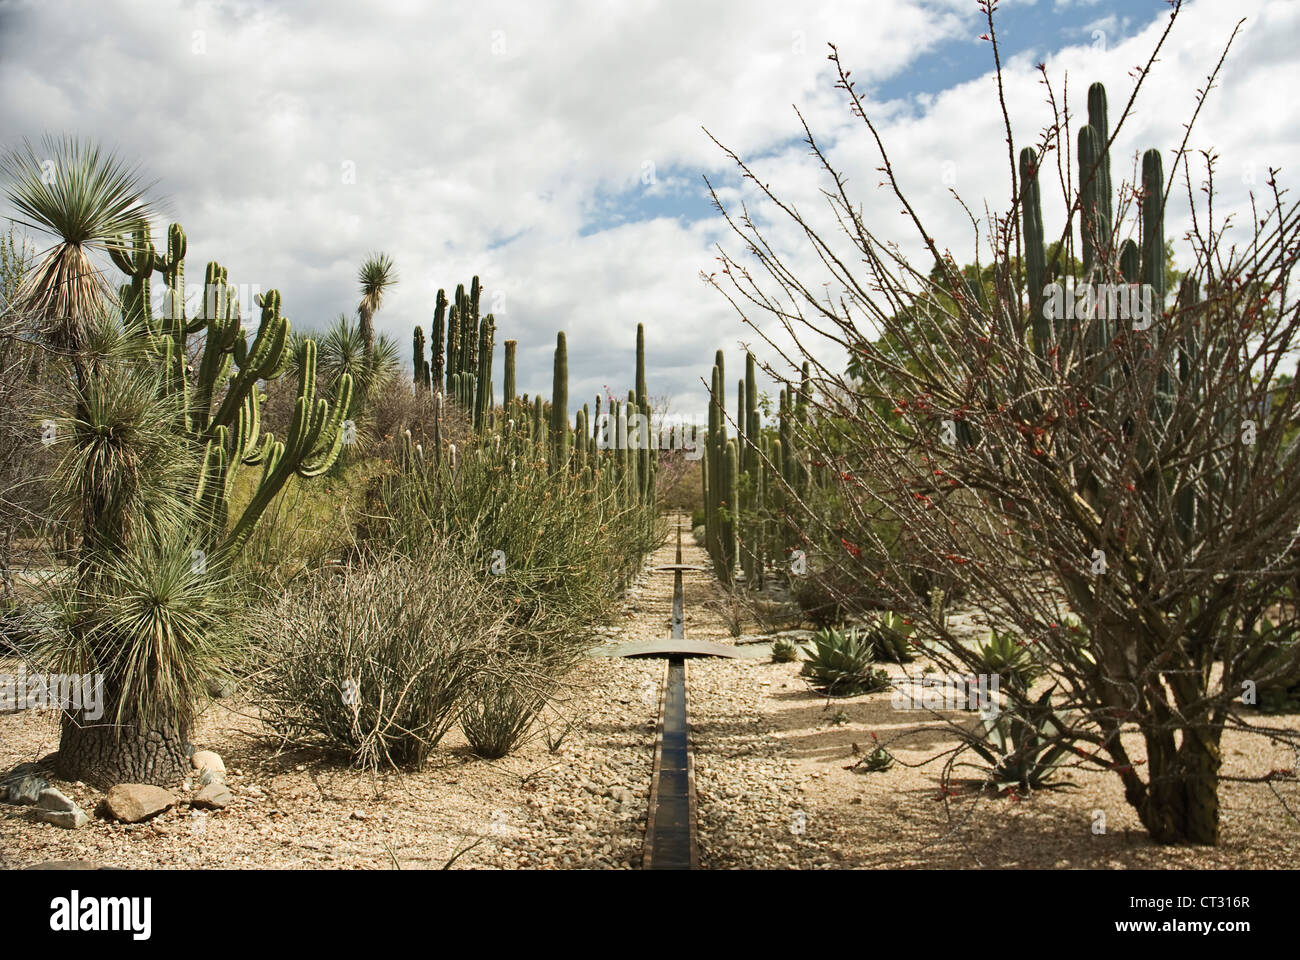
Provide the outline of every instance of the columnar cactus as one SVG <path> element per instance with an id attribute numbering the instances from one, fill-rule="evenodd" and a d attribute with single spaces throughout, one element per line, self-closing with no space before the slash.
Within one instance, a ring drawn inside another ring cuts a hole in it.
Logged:
<path id="1" fill-rule="evenodd" d="M 413 382 L 418 392 L 425 387 L 428 362 L 425 358 L 425 337 L 421 326 L 417 325 L 414 329 L 413 336 Z"/>
<path id="2" fill-rule="evenodd" d="M 552 469 L 559 471 L 567 469 L 569 457 L 569 446 L 570 436 L 568 422 L 568 372 L 566 339 L 564 331 L 558 331 L 553 364 L 552 413 L 551 435 L 553 439 Z"/>
<path id="3" fill-rule="evenodd" d="M 479 338 L 477 350 L 478 362 L 473 412 L 473 420 L 476 430 L 481 433 L 486 429 L 493 402 L 492 371 L 492 361 L 494 346 L 495 326 L 494 317 L 490 314 L 480 322 Z"/>
<path id="4" fill-rule="evenodd" d="M 439 289 L 436 300 L 434 320 L 430 350 L 429 374 L 427 378 L 427 388 L 442 391 L 444 376 L 444 326 L 446 321 L 447 299 L 444 290 Z"/>
<path id="5" fill-rule="evenodd" d="M 447 354 L 445 375 L 446 379 L 446 394 L 451 397 L 456 397 L 458 393 L 459 360 L 461 317 L 458 303 L 450 307 L 448 318 L 446 349 Z"/>
<path id="6" fill-rule="evenodd" d="M 517 418 L 516 408 L 516 363 L 517 341 L 513 339 L 504 341 L 504 372 L 503 403 L 507 418 Z"/>

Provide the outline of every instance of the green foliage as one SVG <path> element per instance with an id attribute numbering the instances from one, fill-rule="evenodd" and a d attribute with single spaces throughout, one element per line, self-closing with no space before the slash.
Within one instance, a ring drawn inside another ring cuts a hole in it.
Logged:
<path id="1" fill-rule="evenodd" d="M 239 641 L 245 610 L 234 601 L 231 582 L 219 567 L 206 565 L 189 543 L 141 530 L 125 547 L 99 556 L 95 565 L 78 577 L 52 580 L 45 587 L 47 603 L 53 614 L 35 652 L 38 661 L 54 672 L 104 676 L 106 716 L 97 722 L 149 728 L 166 722 L 187 729 L 209 679 L 218 675 Z"/>
<path id="2" fill-rule="evenodd" d="M 1060 765 L 1061 758 L 1071 749 L 1065 722 L 1051 707 L 1052 687 L 1032 702 L 1027 700 L 1015 704 L 1012 709 L 983 716 L 977 732 L 964 734 L 967 744 L 982 758 L 990 764 L 989 780 L 998 791 L 1010 788 L 1027 790 L 1048 788 L 1047 781 Z"/>
<path id="3" fill-rule="evenodd" d="M 847 630 L 823 629 L 814 634 L 812 647 L 808 651 L 800 674 L 815 688 L 831 696 L 853 696 L 885 689 L 888 685 L 888 678 L 884 670 L 872 670 L 874 650 L 867 634 L 855 629 Z"/>
<path id="4" fill-rule="evenodd" d="M 902 664 L 910 662 L 916 658 L 910 639 L 915 633 L 915 625 L 900 615 L 889 610 L 877 615 L 868 629 L 870 638 L 877 655 L 880 659 Z"/>
<path id="5" fill-rule="evenodd" d="M 778 638 L 772 642 L 771 658 L 773 662 L 781 663 L 794 662 L 798 660 L 800 648 L 798 644 L 788 638 Z"/>
<path id="6" fill-rule="evenodd" d="M 38 150 L 29 140 L 0 158 L 0 172 L 7 182 L 6 197 L 17 213 L 16 224 L 57 237 L 57 241 L 31 270 L 17 300 L 34 316 L 43 336 L 57 349 L 79 352 L 84 343 L 87 324 L 112 296 L 91 255 L 114 250 L 119 236 L 130 232 L 153 213 L 139 169 L 90 141 L 46 136 Z"/>
<path id="7" fill-rule="evenodd" d="M 1011 632 L 1001 632 L 992 627 L 989 636 L 977 649 L 981 672 L 990 675 L 997 674 L 1005 685 L 1021 690 L 1027 690 L 1042 672 L 1027 644 L 1017 638 Z"/>

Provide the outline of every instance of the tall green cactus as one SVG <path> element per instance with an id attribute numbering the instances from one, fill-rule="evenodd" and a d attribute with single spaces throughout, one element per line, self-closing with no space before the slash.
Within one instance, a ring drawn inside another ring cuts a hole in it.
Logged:
<path id="1" fill-rule="evenodd" d="M 486 430 L 490 411 L 493 405 L 492 362 L 494 347 L 495 326 L 494 317 L 490 314 L 480 321 L 478 346 L 477 351 L 478 359 L 473 410 L 473 422 L 476 430 L 481 433 Z"/>
<path id="2" fill-rule="evenodd" d="M 413 380 L 418 393 L 425 385 L 427 362 L 425 358 L 425 337 L 422 327 L 418 325 L 413 330 Z"/>
<path id="3" fill-rule="evenodd" d="M 448 314 L 447 343 L 446 349 L 447 355 L 445 376 L 446 380 L 446 394 L 450 397 L 457 397 L 457 386 L 460 369 L 459 365 L 460 319 L 459 303 L 451 306 Z"/>
<path id="4" fill-rule="evenodd" d="M 515 411 L 516 403 L 516 363 L 517 341 L 513 339 L 509 339 L 504 342 L 504 370 L 503 403 L 507 418 L 517 419 L 519 414 Z"/>
<path id="5" fill-rule="evenodd" d="M 447 301 L 444 289 L 439 289 L 436 300 L 434 320 L 430 350 L 429 372 L 427 378 L 429 389 L 439 391 L 443 390 L 445 356 L 444 351 L 444 326 L 446 321 Z"/>
<path id="6" fill-rule="evenodd" d="M 123 306 L 127 324 L 143 337 L 164 368 L 163 389 L 181 400 L 185 418 L 179 425 L 202 456 L 192 495 L 205 528 L 198 535 L 205 548 L 226 556 L 241 549 L 267 506 L 292 475 L 311 477 L 330 469 L 348 433 L 343 426 L 352 397 L 352 379 L 347 373 L 340 377 L 333 402 L 315 396 L 315 341 L 305 340 L 299 363 L 299 389 L 287 438 L 283 443 L 261 430 L 261 382 L 279 379 L 290 366 L 289 321 L 280 311 L 281 295 L 274 289 L 256 299 L 262 315 L 251 346 L 243 330 L 235 289 L 228 283 L 226 270 L 214 261 L 206 266 L 203 311 L 191 321 L 185 317 L 184 270 L 186 238 L 178 224 L 169 226 L 167 254 L 157 255 L 145 224 L 136 229 L 133 244 L 120 239 L 111 255 L 114 263 L 132 279 Z M 227 531 L 229 501 L 240 465 L 263 465 L 262 477 L 236 523 Z M 149 300 L 150 275 L 159 271 L 169 292 L 162 317 L 155 322 Z M 192 381 L 185 368 L 189 335 L 204 330 L 204 347 Z"/>

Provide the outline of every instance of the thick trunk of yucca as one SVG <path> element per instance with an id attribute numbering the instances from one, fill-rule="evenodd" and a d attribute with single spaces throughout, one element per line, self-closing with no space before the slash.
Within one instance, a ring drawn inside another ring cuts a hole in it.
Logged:
<path id="1" fill-rule="evenodd" d="M 149 726 L 129 724 L 120 728 L 107 722 L 107 716 L 97 724 L 78 723 L 65 715 L 56 763 L 56 773 L 60 778 L 71 781 L 83 781 L 103 790 L 121 783 L 141 783 L 172 787 L 184 778 L 190 767 L 187 731 L 169 722 L 163 722 Z"/>

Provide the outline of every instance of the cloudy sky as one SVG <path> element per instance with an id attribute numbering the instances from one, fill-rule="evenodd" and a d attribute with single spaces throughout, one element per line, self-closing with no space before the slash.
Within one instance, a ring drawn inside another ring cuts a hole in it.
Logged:
<path id="1" fill-rule="evenodd" d="M 53 131 L 96 138 L 143 165 L 167 214 L 187 229 L 191 277 L 211 258 L 227 265 L 232 283 L 279 289 L 296 328 L 318 328 L 357 304 L 356 269 L 370 250 L 390 252 L 402 276 L 376 321 L 408 351 L 412 327 L 429 324 L 436 291 L 479 275 L 498 324 L 498 390 L 501 340 L 519 340 L 521 390 L 548 392 L 555 330 L 567 330 L 572 399 L 632 384 L 635 324 L 646 324 L 652 390 L 684 415 L 700 412 L 714 349 L 725 348 L 738 371 L 741 344 L 755 339 L 726 302 L 700 279 L 728 234 L 705 194 L 705 175 L 732 201 L 745 195 L 728 162 L 703 129 L 753 162 L 765 182 L 806 209 L 816 207 L 820 178 L 800 140 L 797 105 L 843 170 L 874 228 L 917 249 L 879 183 L 870 137 L 834 88 L 826 43 L 835 42 L 865 96 L 905 188 L 933 234 L 963 262 L 972 251 L 971 230 L 949 187 L 975 211 L 1006 209 L 1010 181 L 985 26 L 975 0 L 871 0 L 867 2 L 572 0 L 565 2 L 250 0 L 208 3 L 178 0 L 0 0 L 0 133 L 5 145 Z M 1218 153 L 1219 210 L 1241 209 L 1273 165 L 1290 184 L 1300 153 L 1300 106 L 1294 92 L 1300 5 L 1292 0 L 1189 0 L 1116 148 L 1116 181 L 1142 148 L 1175 149 L 1202 85 L 1238 17 L 1247 19 L 1191 141 Z M 1029 145 L 1050 119 L 1035 64 L 1043 61 L 1058 91 L 1068 79 L 1071 109 L 1083 113 L 1088 82 L 1106 82 L 1114 117 L 1169 16 L 1160 0 L 1002 0 L 997 17 L 1016 146 Z M 1177 239 L 1186 223 L 1186 198 L 1171 200 L 1166 231 Z M 816 281 L 816 267 L 793 242 L 787 252 Z M 1045 209 L 1049 233 L 1063 218 Z"/>

